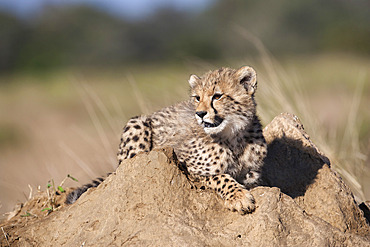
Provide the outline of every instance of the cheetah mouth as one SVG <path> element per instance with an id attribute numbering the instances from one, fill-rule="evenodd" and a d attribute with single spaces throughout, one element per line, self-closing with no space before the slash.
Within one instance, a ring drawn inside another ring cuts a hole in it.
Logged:
<path id="1" fill-rule="evenodd" d="M 214 123 L 204 122 L 202 123 L 204 128 L 213 128 L 218 127 L 221 123 L 222 122 L 218 123 Z"/>
<path id="2" fill-rule="evenodd" d="M 219 126 L 220 126 L 220 125 L 223 121 L 225 119 L 219 118 L 221 117 L 217 117 L 216 116 L 215 121 L 216 122 L 212 123 L 204 121 L 202 121 L 203 128 L 215 128 Z"/>

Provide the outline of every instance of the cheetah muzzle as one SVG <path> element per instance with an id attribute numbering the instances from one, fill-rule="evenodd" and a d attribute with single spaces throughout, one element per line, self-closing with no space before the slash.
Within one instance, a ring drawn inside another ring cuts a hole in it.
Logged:
<path id="1" fill-rule="evenodd" d="M 152 114 L 131 118 L 123 129 L 117 157 L 119 165 L 125 159 L 132 158 L 140 152 L 148 152 L 154 148 L 169 146 L 173 148 L 180 163 L 186 167 L 190 175 L 200 181 L 205 187 L 214 191 L 224 200 L 226 208 L 244 214 L 256 210 L 255 201 L 249 189 L 259 185 L 264 158 L 267 152 L 266 142 L 262 134 L 262 127 L 256 113 L 256 104 L 254 96 L 257 86 L 257 75 L 253 68 L 246 65 L 236 70 L 228 68 L 221 68 L 217 70 L 207 72 L 202 76 L 191 75 L 189 81 L 191 92 L 190 99 L 162 109 Z M 67 203 L 73 203 L 89 187 L 96 187 L 100 182 L 95 179 L 94 183 L 78 189 L 67 197 Z"/>

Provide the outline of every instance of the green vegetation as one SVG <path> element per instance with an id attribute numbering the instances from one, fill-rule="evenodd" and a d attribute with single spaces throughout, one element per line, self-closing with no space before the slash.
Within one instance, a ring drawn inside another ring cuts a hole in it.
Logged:
<path id="1" fill-rule="evenodd" d="M 27 211 L 26 212 L 26 213 L 22 215 L 19 216 L 24 217 L 28 217 L 30 216 L 37 217 Z"/>
<path id="2" fill-rule="evenodd" d="M 67 179 L 70 179 L 74 181 L 78 182 L 78 180 L 70 175 L 68 174 L 63 180 L 60 184 L 59 186 L 55 186 L 54 179 L 52 179 L 47 183 L 46 190 L 48 198 L 47 204 L 48 202 L 48 207 L 44 208 L 40 211 L 43 211 L 41 212 L 48 211 L 48 214 L 56 210 L 60 207 L 60 205 L 57 201 L 57 195 L 59 195 L 59 193 L 64 193 L 66 192 L 64 188 L 62 187 Z M 25 215 L 28 216 L 30 215 Z"/>

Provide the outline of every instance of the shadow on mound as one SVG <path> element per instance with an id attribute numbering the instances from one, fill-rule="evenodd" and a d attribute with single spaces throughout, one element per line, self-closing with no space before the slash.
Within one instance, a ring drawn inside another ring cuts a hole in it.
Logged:
<path id="1" fill-rule="evenodd" d="M 322 168 L 324 164 L 330 165 L 329 159 L 321 153 L 311 141 L 309 137 L 305 132 L 302 125 L 297 117 L 287 113 L 283 113 L 275 118 L 269 125 L 265 127 L 264 132 L 265 137 L 268 144 L 268 152 L 263 170 L 262 177 L 265 185 L 280 188 L 282 192 L 293 198 L 304 196 L 309 185 L 313 183 L 318 173 L 318 170 Z"/>
<path id="2" fill-rule="evenodd" d="M 267 186 L 280 188 L 282 192 L 293 198 L 300 196 L 304 196 L 308 186 L 313 183 L 317 175 L 319 169 L 321 169 L 326 162 L 317 157 L 309 155 L 303 151 L 302 143 L 290 145 L 295 140 L 289 139 L 282 139 L 278 138 L 271 142 L 268 146 L 268 154 L 265 160 L 265 164 L 263 170 L 263 179 Z"/>

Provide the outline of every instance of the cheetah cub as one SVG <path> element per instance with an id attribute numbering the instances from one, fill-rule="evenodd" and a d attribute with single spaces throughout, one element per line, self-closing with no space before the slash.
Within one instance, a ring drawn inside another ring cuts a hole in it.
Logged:
<path id="1" fill-rule="evenodd" d="M 131 158 L 140 152 L 146 152 L 158 147 L 169 146 L 173 147 L 178 159 L 187 169 L 191 176 L 200 181 L 205 187 L 213 190 L 224 200 L 225 206 L 231 210 L 239 212 L 243 214 L 252 212 L 255 208 L 254 198 L 248 189 L 255 187 L 259 184 L 261 171 L 267 148 L 260 122 L 256 114 L 256 103 L 254 97 L 257 86 L 256 72 L 252 67 L 244 66 L 237 70 L 224 68 L 209 72 L 200 77 L 192 74 L 189 80 L 191 91 L 191 96 L 189 100 L 167 107 L 152 114 L 133 118 L 129 120 L 123 131 L 118 153 L 119 165 L 125 159 Z M 76 192 L 69 203 L 81 196 Z"/>

